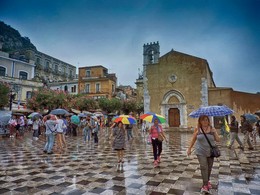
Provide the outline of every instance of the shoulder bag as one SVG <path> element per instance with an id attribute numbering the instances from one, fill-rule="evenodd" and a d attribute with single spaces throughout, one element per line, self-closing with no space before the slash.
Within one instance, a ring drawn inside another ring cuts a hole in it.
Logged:
<path id="1" fill-rule="evenodd" d="M 203 130 L 201 127 L 201 129 L 202 131 L 209 144 L 211 148 L 211 150 L 210 157 L 214 157 L 218 158 L 221 154 L 219 148 L 218 148 L 216 144 L 216 146 L 212 146 L 207 136 Z"/>
<path id="2" fill-rule="evenodd" d="M 161 132 L 162 132 L 161 128 L 159 131 L 159 126 L 155 127 L 157 128 L 158 134 L 158 139 L 160 142 L 164 141 L 164 137 L 163 137 Z"/>

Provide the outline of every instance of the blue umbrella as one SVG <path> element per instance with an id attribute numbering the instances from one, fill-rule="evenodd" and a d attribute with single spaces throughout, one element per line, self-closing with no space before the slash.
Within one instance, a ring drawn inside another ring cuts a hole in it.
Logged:
<path id="1" fill-rule="evenodd" d="M 245 116 L 247 121 L 250 123 L 254 123 L 258 121 L 258 116 L 253 114 L 248 113 L 243 115 Z"/>
<path id="2" fill-rule="evenodd" d="M 78 117 L 85 117 L 88 116 L 84 113 L 80 113 L 79 112 Z"/>
<path id="3" fill-rule="evenodd" d="M 228 107 L 226 106 L 204 106 L 206 107 L 201 107 L 198 109 L 194 111 L 189 114 L 190 117 L 197 118 L 203 115 L 210 116 L 224 116 L 232 114 L 234 111 Z"/>
<path id="4" fill-rule="evenodd" d="M 37 118 L 41 118 L 43 116 L 41 114 L 37 112 L 34 112 L 32 113 L 27 117 L 33 119 Z"/>
<path id="5" fill-rule="evenodd" d="M 63 109 L 55 109 L 51 111 L 50 114 L 57 115 L 65 115 L 70 113 L 66 110 L 64 109 Z"/>
<path id="6" fill-rule="evenodd" d="M 4 126 L 8 125 L 8 123 L 11 118 L 11 114 L 7 115 L 4 115 L 0 116 L 0 127 L 4 127 Z"/>

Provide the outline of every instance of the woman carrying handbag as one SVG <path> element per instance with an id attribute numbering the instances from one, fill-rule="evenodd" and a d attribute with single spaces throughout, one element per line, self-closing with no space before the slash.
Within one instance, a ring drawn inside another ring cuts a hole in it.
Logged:
<path id="1" fill-rule="evenodd" d="M 151 127 L 150 132 L 151 139 L 152 143 L 154 159 L 154 167 L 157 167 L 158 165 L 161 161 L 162 143 L 164 139 L 167 143 L 166 135 L 165 137 L 161 124 L 160 126 L 159 123 L 158 119 L 155 119 L 154 121 L 154 125 Z"/>
<path id="2" fill-rule="evenodd" d="M 210 178 L 211 172 L 213 166 L 214 158 L 211 153 L 213 148 L 216 146 L 215 141 L 219 143 L 220 139 L 219 136 L 216 130 L 210 124 L 209 116 L 203 115 L 199 117 L 198 121 L 198 125 L 193 134 L 190 145 L 187 151 L 187 155 L 191 155 L 191 150 L 196 141 L 195 150 L 195 152 L 197 156 L 200 166 L 201 173 L 203 181 L 203 185 L 201 189 L 201 192 L 206 192 L 207 194 L 212 187 L 212 186 L 210 182 Z"/>

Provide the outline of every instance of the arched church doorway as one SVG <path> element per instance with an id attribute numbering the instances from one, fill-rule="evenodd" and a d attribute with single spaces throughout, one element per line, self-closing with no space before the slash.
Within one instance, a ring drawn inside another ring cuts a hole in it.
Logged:
<path id="1" fill-rule="evenodd" d="M 180 92 L 176 90 L 170 90 L 164 95 L 163 100 L 161 106 L 161 113 L 166 119 L 166 126 L 171 127 L 175 127 L 186 128 L 187 126 L 187 113 L 186 102 L 184 97 L 181 92 Z"/>
<path id="2" fill-rule="evenodd" d="M 168 115 L 169 127 L 179 127 L 180 125 L 180 112 L 178 108 L 170 108 L 168 111 Z"/>

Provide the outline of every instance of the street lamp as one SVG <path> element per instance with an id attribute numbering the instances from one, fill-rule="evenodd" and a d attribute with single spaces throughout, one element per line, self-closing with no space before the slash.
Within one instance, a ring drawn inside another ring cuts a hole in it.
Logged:
<path id="1" fill-rule="evenodd" d="M 9 102 L 10 103 L 9 105 L 9 109 L 11 112 L 12 108 L 12 103 L 16 96 L 16 94 L 13 94 L 13 90 L 11 89 L 10 93 Z"/>

